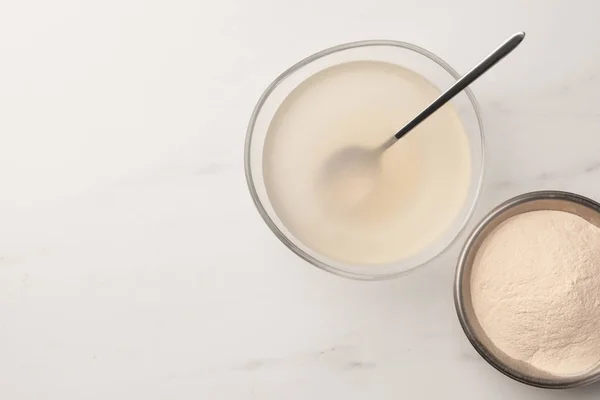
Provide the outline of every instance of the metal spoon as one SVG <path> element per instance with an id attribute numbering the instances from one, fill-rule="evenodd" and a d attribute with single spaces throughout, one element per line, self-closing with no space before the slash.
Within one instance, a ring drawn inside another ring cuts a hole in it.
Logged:
<path id="1" fill-rule="evenodd" d="M 352 199 L 360 199 L 371 190 L 364 182 L 368 180 L 364 176 L 375 175 L 378 170 L 380 157 L 384 152 L 400 139 L 439 109 L 513 50 L 521 43 L 525 36 L 525 32 L 519 32 L 513 35 L 483 60 L 458 80 L 420 113 L 403 127 L 392 137 L 376 148 L 370 148 L 358 146 L 349 146 L 341 149 L 332 155 L 326 163 L 324 174 L 325 182 L 334 183 L 342 178 L 347 180 L 352 171 L 361 171 L 360 185 L 349 185 L 345 183 L 343 187 L 350 188 L 345 192 L 353 192 Z"/>

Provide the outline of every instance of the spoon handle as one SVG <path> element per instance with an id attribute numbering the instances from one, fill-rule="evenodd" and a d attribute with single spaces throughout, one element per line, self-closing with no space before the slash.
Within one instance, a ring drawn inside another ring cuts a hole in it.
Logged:
<path id="1" fill-rule="evenodd" d="M 464 75 L 413 119 L 409 122 L 394 135 L 396 140 L 401 138 L 449 101 L 508 54 L 518 46 L 525 37 L 525 32 L 519 32 L 512 36 L 488 56 L 467 73 Z M 392 139 L 390 145 L 396 141 Z"/>

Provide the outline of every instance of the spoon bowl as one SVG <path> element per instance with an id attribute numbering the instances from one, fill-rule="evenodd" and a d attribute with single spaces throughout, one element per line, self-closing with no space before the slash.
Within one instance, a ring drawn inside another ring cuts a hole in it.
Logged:
<path id="1" fill-rule="evenodd" d="M 380 148 L 369 148 L 361 146 L 349 146 L 341 149 L 334 153 L 325 163 L 322 168 L 322 174 L 320 182 L 325 188 L 323 192 L 326 197 L 327 203 L 334 205 L 340 206 L 344 209 L 356 206 L 371 194 L 377 182 L 380 172 L 380 156 L 382 152 Z"/>

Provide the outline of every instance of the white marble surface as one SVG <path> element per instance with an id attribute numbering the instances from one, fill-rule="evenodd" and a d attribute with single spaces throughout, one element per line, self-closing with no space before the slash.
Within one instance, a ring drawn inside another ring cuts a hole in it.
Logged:
<path id="1" fill-rule="evenodd" d="M 4 0 L 0 6 L 0 398 L 10 400 L 64 399 L 446 399 L 599 399 L 599 386 L 567 392 L 551 392 L 527 387 L 502 376 L 482 361 L 465 339 L 455 316 L 451 290 L 457 247 L 434 264 L 398 280 L 375 283 L 355 282 L 324 273 L 297 259 L 276 240 L 254 210 L 245 186 L 242 158 L 245 128 L 255 101 L 272 78 L 303 56 L 337 43 L 368 38 L 388 38 L 414 42 L 437 53 L 463 72 L 514 31 L 525 30 L 529 35 L 519 50 L 473 87 L 484 111 L 488 145 L 488 173 L 478 216 L 509 196 L 534 189 L 549 188 L 572 190 L 600 201 L 600 4 L 594 0 L 414 1 L 384 0 L 272 0 L 172 1 L 128 0 L 82 1 Z"/>

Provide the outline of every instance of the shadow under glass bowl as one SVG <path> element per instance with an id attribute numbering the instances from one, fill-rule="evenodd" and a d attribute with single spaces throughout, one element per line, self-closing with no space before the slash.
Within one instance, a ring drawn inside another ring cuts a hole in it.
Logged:
<path id="1" fill-rule="evenodd" d="M 253 200 L 262 218 L 279 240 L 300 257 L 317 267 L 337 275 L 356 279 L 371 280 L 391 278 L 421 266 L 440 255 L 452 244 L 463 229 L 471 216 L 478 198 L 483 179 L 484 161 L 484 141 L 483 126 L 478 104 L 472 92 L 467 89 L 455 97 L 451 102 L 460 118 L 469 142 L 471 163 L 470 182 L 467 196 L 460 210 L 450 225 L 440 237 L 415 255 L 390 264 L 372 265 L 349 264 L 330 259 L 305 245 L 288 230 L 277 215 L 269 199 L 263 174 L 263 148 L 271 121 L 281 104 L 298 85 L 316 73 L 332 66 L 355 61 L 380 61 L 395 64 L 418 73 L 439 89 L 444 90 L 456 81 L 460 76 L 451 66 L 429 51 L 408 43 L 385 40 L 355 42 L 339 45 L 322 51 L 308 57 L 294 65 L 277 77 L 267 88 L 260 98 L 252 114 L 247 131 L 245 147 L 245 171 L 247 183 Z"/>
<path id="2" fill-rule="evenodd" d="M 471 234 L 466 243 L 460 256 L 455 277 L 454 295 L 456 311 L 461 325 L 467 337 L 477 352 L 490 364 L 499 371 L 513 379 L 526 384 L 537 387 L 555 389 L 563 389 L 583 386 L 600 380 L 600 365 L 589 372 L 576 376 L 556 376 L 532 367 L 528 364 L 510 358 L 492 343 L 485 333 L 478 321 L 472 306 L 470 282 L 472 268 L 477 252 L 489 234 L 505 221 L 514 216 L 531 211 L 546 210 L 564 211 L 577 215 L 600 228 L 600 204 L 592 200 L 576 194 L 558 191 L 538 191 L 517 196 L 501 204 L 491 211 L 477 226 Z"/>

